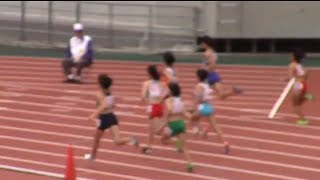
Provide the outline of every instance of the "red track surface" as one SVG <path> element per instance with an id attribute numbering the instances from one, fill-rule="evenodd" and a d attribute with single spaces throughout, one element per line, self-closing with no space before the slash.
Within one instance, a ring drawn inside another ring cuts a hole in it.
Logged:
<path id="1" fill-rule="evenodd" d="M 143 144 L 147 141 L 147 122 L 144 105 L 140 103 L 139 95 L 141 82 L 146 78 L 145 71 L 147 63 L 129 63 L 110 61 L 97 62 L 92 70 L 85 78 L 86 84 L 80 85 L 61 84 L 62 76 L 60 66 L 60 61 L 42 59 L 3 57 L 0 62 L 0 164 L 60 174 L 64 174 L 65 155 L 68 144 L 73 144 L 75 148 L 77 171 L 78 176 L 93 179 L 183 179 L 255 179 L 259 180 L 282 179 L 320 179 L 320 121 L 319 102 L 309 102 L 305 107 L 311 121 L 310 125 L 306 127 L 299 127 L 294 124 L 296 118 L 293 114 L 288 101 L 274 120 L 267 119 L 267 115 L 286 84 L 279 80 L 286 76 L 286 68 L 280 68 L 237 66 L 220 66 L 220 72 L 227 85 L 242 85 L 246 90 L 244 95 L 231 98 L 225 101 L 215 100 L 219 122 L 227 138 L 232 145 L 230 155 L 224 155 L 222 146 L 216 139 L 214 134 L 210 134 L 209 140 L 195 139 L 190 136 L 189 141 L 192 157 L 196 164 L 194 173 L 185 172 L 185 162 L 182 156 L 176 153 L 174 147 L 160 145 L 158 140 L 153 155 L 142 155 L 139 150 L 132 147 L 118 147 L 113 144 L 108 133 L 104 139 L 96 162 L 87 162 L 82 159 L 83 154 L 89 151 L 95 127 L 86 119 L 95 107 L 95 92 L 97 88 L 95 80 L 98 73 L 107 73 L 113 77 L 115 82 L 113 89 L 114 94 L 118 99 L 119 106 L 117 110 L 123 135 L 136 135 Z M 195 80 L 194 73 L 196 69 L 195 65 L 178 64 L 179 75 L 181 80 L 185 99 L 190 100 Z M 319 85 L 315 83 L 320 74 L 320 70 L 311 70 L 310 81 L 310 89 L 318 98 L 320 94 Z M 33 179 L 26 176 L 24 179 Z"/>

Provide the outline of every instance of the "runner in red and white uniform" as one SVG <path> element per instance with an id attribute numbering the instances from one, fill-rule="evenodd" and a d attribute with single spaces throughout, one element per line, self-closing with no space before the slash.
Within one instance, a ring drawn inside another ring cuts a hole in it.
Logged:
<path id="1" fill-rule="evenodd" d="M 147 108 L 147 112 L 149 117 L 149 136 L 148 140 L 147 147 L 143 148 L 143 152 L 146 153 L 151 153 L 152 148 L 151 146 L 153 142 L 154 138 L 155 131 L 159 128 L 161 122 L 160 121 L 163 115 L 164 107 L 163 103 L 163 99 L 166 93 L 166 89 L 164 84 L 160 81 L 160 75 L 155 65 L 150 65 L 147 70 L 150 78 L 151 79 L 144 82 L 142 88 L 142 94 L 141 94 L 143 101 L 147 103 L 148 104 Z"/>
<path id="2" fill-rule="evenodd" d="M 303 111 L 302 113 L 302 106 L 306 100 L 311 100 L 314 98 L 311 94 L 307 93 L 308 89 L 307 81 L 308 75 L 306 71 L 302 65 L 301 62 L 305 56 L 304 52 L 301 51 L 301 50 L 297 50 L 293 52 L 293 57 L 292 61 L 289 65 L 289 75 L 291 78 L 295 78 L 295 82 L 292 91 L 292 99 L 293 105 L 295 112 L 299 117 L 299 119 L 297 122 L 298 125 L 306 125 L 310 122 L 305 118 Z"/>

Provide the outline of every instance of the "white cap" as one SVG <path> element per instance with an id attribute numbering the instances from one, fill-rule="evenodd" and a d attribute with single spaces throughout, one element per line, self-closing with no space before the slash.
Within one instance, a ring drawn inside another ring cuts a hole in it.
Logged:
<path id="1" fill-rule="evenodd" d="M 83 25 L 80 23 L 75 23 L 73 26 L 73 30 L 76 31 L 82 31 L 83 29 Z"/>

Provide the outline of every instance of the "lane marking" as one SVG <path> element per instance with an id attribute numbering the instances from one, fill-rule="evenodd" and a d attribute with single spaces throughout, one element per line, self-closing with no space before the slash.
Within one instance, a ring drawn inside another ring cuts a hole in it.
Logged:
<path id="1" fill-rule="evenodd" d="M 231 171 L 249 174 L 264 176 L 278 178 L 283 179 L 287 178 L 289 179 L 294 178 L 280 175 L 265 173 L 263 172 L 253 171 L 241 169 L 229 167 L 214 165 L 202 163 L 193 163 L 197 166 L 200 166 L 208 168 L 218 169 L 222 170 Z M 150 159 L 167 162 L 177 163 L 181 164 L 185 164 L 185 161 L 172 159 L 173 158 L 154 157 L 142 155 L 138 154 L 121 152 L 117 151 L 108 150 L 104 150 L 100 152 L 107 153 L 112 153 L 120 155 L 131 156 L 145 158 Z M 0 145 L 0 148 L 4 148 L 8 149 L 13 150 L 28 152 L 37 154 L 37 153 L 46 155 L 50 155 L 53 153 L 49 153 L 37 150 L 32 150 L 21 148 L 15 148 L 11 147 L 3 146 Z M 68 145 L 57 143 L 52 143 L 49 141 L 43 141 L 24 139 L 26 140 L 25 142 L 37 141 L 35 143 L 51 145 L 60 146 L 66 147 Z M 91 149 L 83 146 L 76 145 L 75 148 L 77 148 L 85 150 L 89 150 Z M 305 170 L 308 169 L 316 172 L 320 172 L 320 170 L 316 168 L 305 168 L 301 167 Z M 291 168 L 295 168 L 297 166 L 285 165 Z M 102 164 L 105 160 L 99 160 Z M 22 141 L 24 141 L 23 138 L 18 138 Z M 281 163 L 274 163 L 272 164 L 277 164 L 279 165 Z M 175 150 L 172 148 L 167 148 L 165 149 L 170 149 Z M 4 138 L 1 135 L 0 138 Z M 80 160 L 83 157 L 79 157 Z M 12 139 L 17 139 L 15 138 L 9 138 Z M 212 154 L 210 153 L 204 153 L 207 154 Z"/>
<path id="2" fill-rule="evenodd" d="M 194 174 L 186 172 L 182 172 L 165 169 L 154 167 L 139 165 L 126 163 L 118 161 L 117 163 L 116 161 L 104 160 L 96 159 L 95 162 L 108 165 L 124 167 L 137 169 L 146 170 L 157 172 L 184 176 L 188 177 L 192 177 L 202 179 L 212 180 L 217 178 L 214 178 L 206 175 Z M 48 156 L 52 156 L 61 158 L 65 158 L 64 154 L 57 153 L 47 152 L 36 150 L 31 150 L 22 148 L 18 148 L 6 147 L 7 150 L 8 149 L 23 152 L 34 154 L 39 154 Z M 75 154 L 74 158 L 78 160 L 83 160 L 83 156 L 76 156 Z M 276 175 L 268 174 L 269 176 L 273 177 L 277 177 Z M 4 159 L 7 157 L 3 156 L 0 156 L 0 158 Z M 0 145 L 0 148 L 4 149 L 5 147 L 4 147 Z M 82 169 L 80 168 L 75 168 L 78 169 Z M 25 160 L 20 160 L 23 161 Z M 40 161 L 35 161 L 38 162 Z M 130 176 L 133 177 L 135 176 Z"/>
<path id="3" fill-rule="evenodd" d="M 76 125 L 64 124 L 47 122 L 31 120 L 27 119 L 15 118 L 8 118 L 1 116 L 0 116 L 4 121 L 10 119 L 12 119 L 8 121 L 10 121 L 27 122 L 37 124 L 47 125 L 51 126 L 62 127 L 66 127 L 75 129 L 88 130 L 93 130 L 96 128 L 91 127 Z M 234 146 L 233 144 L 233 149 L 247 150 L 249 151 L 266 153 L 279 155 L 297 158 L 301 158 L 311 160 L 320 160 L 320 158 L 315 157 L 311 156 L 300 155 L 289 153 L 279 153 L 275 151 L 264 150 L 252 148 L 245 148 L 238 146 Z M 221 147 L 221 144 L 209 142 L 203 142 L 195 140 L 188 140 L 190 143 L 198 145 L 198 144 L 202 145 L 218 147 Z M 120 131 L 124 134 L 129 135 L 134 135 L 143 137 L 147 137 L 147 135 L 142 133 L 138 133 L 125 131 Z M 67 134 L 70 136 L 74 138 L 78 138 L 82 141 L 87 140 L 92 140 L 91 138 L 84 136 L 79 135 L 79 136 Z M 197 154 L 203 155 L 202 152 L 195 151 L 191 151 Z M 104 139 L 102 142 L 108 142 L 113 143 L 113 141 Z M 37 133 L 37 131 L 31 131 L 32 134 L 33 133 Z M 160 149 L 163 147 L 159 146 L 155 146 Z M 141 126 L 139 127 L 148 127 L 145 125 Z M 224 158 L 229 158 L 226 156 L 221 156 Z M 214 157 L 217 155 L 209 155 Z M 187 132 L 191 133 L 191 130 Z M 121 123 L 124 124 L 129 124 L 127 123 Z M 27 132 L 31 132 L 27 130 L 26 130 Z M 230 159 L 234 158 L 236 157 L 230 157 L 232 158 Z M 212 134 L 211 132 L 210 135 Z"/>
<path id="4" fill-rule="evenodd" d="M 17 162 L 31 164 L 44 166 L 48 167 L 52 167 L 61 169 L 65 169 L 65 167 L 66 166 L 57 164 L 41 162 L 32 160 L 22 159 L 12 157 L 4 156 L 0 156 L 0 159 Z M 101 175 L 109 176 L 128 179 L 130 180 L 134 179 L 141 180 L 150 180 L 152 179 L 148 179 L 134 176 L 125 175 L 117 173 L 118 174 L 113 173 L 97 171 L 89 169 L 81 168 L 76 168 L 76 172 L 77 171 L 96 174 Z"/>
<path id="5" fill-rule="evenodd" d="M 53 173 L 45 171 L 39 171 L 39 170 L 23 168 L 19 167 L 6 165 L 1 165 L 0 163 L 0 169 L 12 171 L 21 173 L 25 173 L 37 175 L 50 177 L 62 179 L 64 178 L 64 174 Z M 92 180 L 92 179 L 80 177 L 77 177 L 77 179 L 82 180 Z"/>

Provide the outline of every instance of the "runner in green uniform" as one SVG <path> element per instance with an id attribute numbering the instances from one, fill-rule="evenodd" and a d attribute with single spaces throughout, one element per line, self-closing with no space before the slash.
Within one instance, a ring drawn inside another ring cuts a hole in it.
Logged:
<path id="1" fill-rule="evenodd" d="M 193 171 L 193 164 L 186 145 L 186 137 L 185 135 L 186 131 L 186 127 L 184 119 L 185 117 L 190 118 L 191 115 L 184 109 L 184 104 L 180 97 L 180 88 L 178 84 L 174 83 L 170 83 L 169 85 L 170 93 L 170 97 L 165 101 L 166 107 L 166 112 L 165 117 L 166 121 L 161 127 L 158 132 L 163 132 L 162 135 L 161 142 L 164 144 L 168 144 L 173 136 L 177 138 L 176 144 L 178 151 L 184 153 L 185 157 L 187 161 L 187 171 L 189 172 Z"/>

